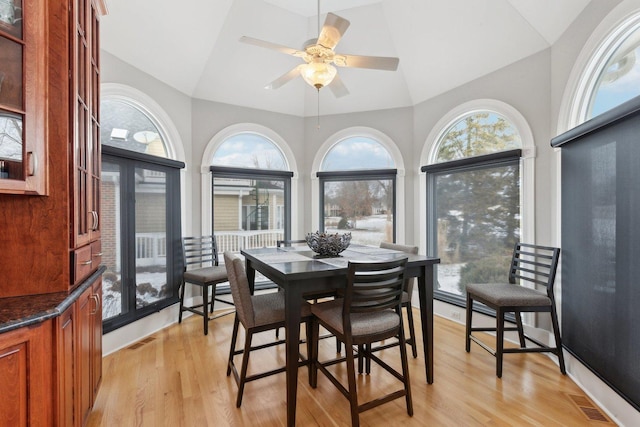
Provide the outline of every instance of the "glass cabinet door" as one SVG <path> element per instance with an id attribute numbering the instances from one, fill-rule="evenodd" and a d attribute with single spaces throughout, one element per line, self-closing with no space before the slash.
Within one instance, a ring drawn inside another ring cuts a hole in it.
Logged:
<path id="1" fill-rule="evenodd" d="M 46 194 L 46 136 L 45 132 L 46 94 L 45 31 L 46 27 L 44 2 L 36 0 L 0 0 L 0 193 L 35 194 Z"/>

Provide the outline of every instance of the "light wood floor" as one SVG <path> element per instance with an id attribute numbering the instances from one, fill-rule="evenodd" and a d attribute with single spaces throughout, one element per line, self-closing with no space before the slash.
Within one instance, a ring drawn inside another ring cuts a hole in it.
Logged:
<path id="1" fill-rule="evenodd" d="M 226 364 L 233 321 L 231 315 L 211 321 L 208 336 L 203 336 L 201 317 L 194 316 L 104 358 L 102 383 L 94 409 L 89 418 L 88 426 L 286 426 L 285 373 L 249 383 L 245 388 L 243 403 L 240 409 L 235 407 L 237 388 L 234 379 L 226 376 Z M 506 354 L 502 380 L 495 377 L 495 358 L 473 343 L 470 354 L 464 351 L 464 326 L 436 317 L 435 326 L 435 359 L 434 384 L 426 385 L 421 341 L 418 359 L 409 358 L 414 410 L 414 417 L 407 416 L 404 399 L 398 399 L 360 415 L 361 426 L 613 426 L 610 422 L 590 421 L 581 408 L 593 404 L 568 376 L 561 375 L 556 365 L 544 354 Z M 350 426 L 348 402 L 320 372 L 317 389 L 310 389 L 307 379 L 307 370 L 304 366 L 299 372 L 297 426 Z M 373 363 L 372 374 L 359 376 L 360 395 L 366 398 L 396 389 L 398 383 Z M 284 345 L 252 353 L 250 367 L 254 372 L 284 364 Z M 335 340 L 321 340 L 321 355 L 335 356 Z M 398 347 L 382 352 L 384 359 L 398 368 Z M 258 342 L 275 339 L 272 331 L 253 338 Z"/>

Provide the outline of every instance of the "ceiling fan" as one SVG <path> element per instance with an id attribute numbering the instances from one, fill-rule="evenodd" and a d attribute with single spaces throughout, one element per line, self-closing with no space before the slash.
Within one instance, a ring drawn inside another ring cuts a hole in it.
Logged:
<path id="1" fill-rule="evenodd" d="M 312 39 L 305 42 L 302 50 L 291 48 L 255 38 L 244 36 L 240 38 L 241 42 L 270 49 L 303 59 L 305 63 L 298 65 L 266 86 L 267 89 L 276 89 L 297 77 L 301 75 L 307 83 L 319 90 L 327 85 L 336 97 L 342 97 L 349 93 L 339 76 L 333 64 L 339 67 L 352 67 L 396 71 L 400 59 L 393 57 L 361 56 L 336 53 L 334 49 L 349 26 L 349 21 L 332 13 L 328 13 L 322 29 L 319 28 L 317 39 Z M 318 1 L 318 28 L 320 17 Z"/>

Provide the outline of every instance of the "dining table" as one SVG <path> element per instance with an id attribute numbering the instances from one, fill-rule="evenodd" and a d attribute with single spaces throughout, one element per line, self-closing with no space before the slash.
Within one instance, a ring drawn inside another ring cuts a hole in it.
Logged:
<path id="1" fill-rule="evenodd" d="M 240 253 L 245 257 L 247 278 L 253 293 L 257 271 L 284 291 L 285 304 L 286 354 L 286 391 L 287 425 L 295 427 L 301 311 L 301 306 L 306 294 L 313 294 L 324 290 L 328 291 L 346 287 L 348 261 L 386 261 L 402 257 L 408 257 L 404 276 L 417 278 L 426 380 L 428 384 L 433 384 L 433 300 L 434 266 L 440 262 L 439 258 L 410 254 L 401 251 L 364 245 L 352 244 L 337 256 L 328 257 L 319 255 L 307 248 L 298 246 L 276 248 L 270 247 L 243 249 Z"/>

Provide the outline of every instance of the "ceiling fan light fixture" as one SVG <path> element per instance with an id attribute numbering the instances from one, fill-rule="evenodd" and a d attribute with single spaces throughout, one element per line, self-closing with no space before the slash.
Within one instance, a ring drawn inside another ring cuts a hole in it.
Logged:
<path id="1" fill-rule="evenodd" d="M 310 85 L 314 87 L 318 90 L 330 84 L 333 80 L 337 73 L 336 68 L 330 64 L 322 62 L 310 62 L 312 63 L 303 64 L 300 69 L 300 73 L 305 81 Z"/>

